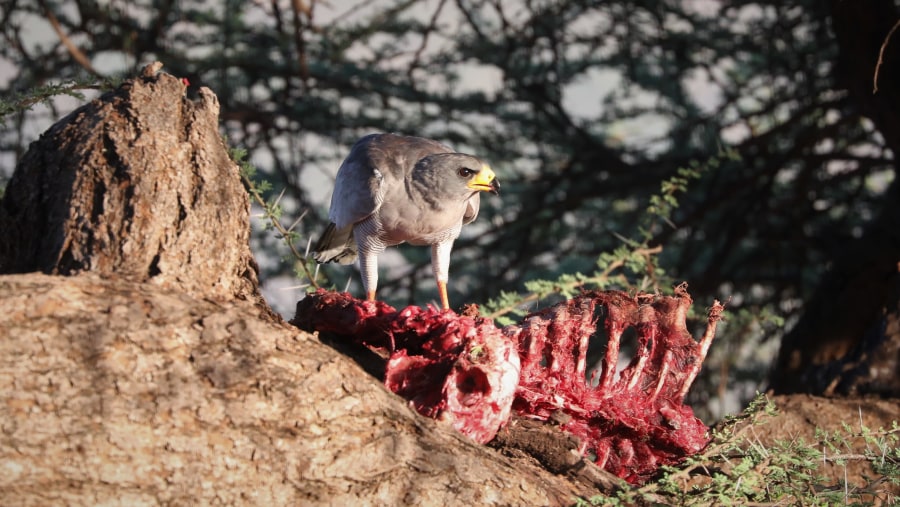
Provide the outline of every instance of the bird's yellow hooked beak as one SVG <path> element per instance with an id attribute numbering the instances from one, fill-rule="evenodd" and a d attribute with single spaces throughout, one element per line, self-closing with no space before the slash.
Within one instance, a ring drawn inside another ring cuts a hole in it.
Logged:
<path id="1" fill-rule="evenodd" d="M 467 186 L 474 190 L 490 192 L 498 196 L 500 186 L 492 169 L 487 164 L 483 164 L 481 169 L 469 182 Z"/>

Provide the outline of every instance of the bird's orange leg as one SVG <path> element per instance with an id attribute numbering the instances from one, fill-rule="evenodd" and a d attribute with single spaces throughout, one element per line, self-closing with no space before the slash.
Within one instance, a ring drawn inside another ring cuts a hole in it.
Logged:
<path id="1" fill-rule="evenodd" d="M 370 291 L 367 291 L 366 298 L 369 301 L 375 301 L 376 299 L 376 294 L 374 290 Z"/>
<path id="2" fill-rule="evenodd" d="M 445 311 L 450 309 L 449 301 L 447 293 L 447 286 L 446 282 L 437 281 L 438 290 L 440 295 L 442 307 Z"/>

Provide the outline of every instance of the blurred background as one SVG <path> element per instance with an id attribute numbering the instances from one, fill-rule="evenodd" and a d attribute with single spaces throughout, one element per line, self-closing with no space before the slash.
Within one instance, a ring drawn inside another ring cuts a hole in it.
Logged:
<path id="1" fill-rule="evenodd" d="M 501 197 L 483 196 L 481 214 L 456 243 L 451 268 L 451 303 L 484 303 L 506 293 L 527 293 L 526 282 L 593 273 L 609 264 L 601 255 L 637 245 L 653 249 L 654 262 L 623 267 L 623 276 L 599 286 L 669 292 L 675 283 L 687 281 L 700 321 L 714 299 L 726 300 L 729 312 L 690 400 L 707 423 L 739 409 L 756 391 L 769 387 L 781 392 L 822 392 L 830 381 L 824 373 L 851 355 L 884 312 L 900 258 L 900 202 L 893 151 L 900 143 L 897 40 L 887 38 L 900 12 L 897 2 L 668 0 L 664 1 L 412 0 L 102 1 L 3 0 L 0 5 L 0 92 L 3 98 L 0 131 L 0 187 L 4 187 L 28 145 L 53 123 L 99 93 L 93 84 L 133 76 L 148 62 L 162 61 L 165 71 L 190 81 L 189 96 L 205 85 L 220 97 L 222 132 L 230 145 L 246 149 L 259 177 L 272 183 L 266 198 L 279 199 L 285 225 L 295 224 L 300 252 L 324 229 L 334 174 L 352 142 L 378 130 L 430 137 L 490 161 L 504 187 Z M 253 240 L 268 301 L 289 319 L 307 287 L 286 247 L 262 221 L 255 221 Z M 383 255 L 379 296 L 394 305 L 425 304 L 437 298 L 426 248 L 400 246 Z M 695 172 L 665 219 L 652 220 L 651 198 L 683 167 Z M 351 267 L 325 266 L 318 283 L 360 294 L 358 273 Z M 49 86 L 74 84 L 43 102 L 27 98 Z M 528 300 L 525 309 L 543 308 L 557 300 L 550 296 Z"/>

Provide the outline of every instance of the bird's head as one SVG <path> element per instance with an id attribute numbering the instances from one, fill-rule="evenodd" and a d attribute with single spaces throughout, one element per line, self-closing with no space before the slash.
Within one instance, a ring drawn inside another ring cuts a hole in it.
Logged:
<path id="1" fill-rule="evenodd" d="M 416 170 L 420 177 L 426 180 L 430 180 L 436 189 L 446 194 L 469 195 L 473 192 L 485 191 L 499 196 L 500 185 L 495 174 L 488 164 L 473 156 L 457 153 L 432 154 L 420 160 Z"/>

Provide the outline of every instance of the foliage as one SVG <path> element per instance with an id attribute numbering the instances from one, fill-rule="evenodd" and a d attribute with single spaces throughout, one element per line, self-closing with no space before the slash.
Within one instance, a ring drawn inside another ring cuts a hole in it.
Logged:
<path id="1" fill-rule="evenodd" d="M 112 79 L 100 80 L 92 76 L 85 76 L 58 83 L 50 83 L 37 86 L 21 93 L 15 93 L 8 97 L 0 98 L 0 127 L 6 126 L 6 117 L 15 113 L 22 113 L 31 109 L 38 104 L 47 104 L 54 98 L 61 95 L 72 97 L 79 101 L 84 101 L 86 97 L 80 92 L 87 89 L 98 90 L 110 90 L 119 85 L 120 79 Z"/>
<path id="2" fill-rule="evenodd" d="M 296 219 L 290 226 L 286 227 L 282 224 L 283 209 L 280 204 L 283 192 L 273 199 L 266 199 L 262 196 L 273 189 L 271 183 L 266 180 L 257 178 L 256 168 L 246 159 L 247 154 L 246 150 L 239 148 L 231 148 L 228 153 L 232 159 L 239 167 L 241 177 L 251 198 L 262 210 L 262 217 L 266 219 L 265 231 L 274 230 L 276 238 L 281 240 L 291 253 L 286 259 L 293 261 L 295 277 L 306 280 L 305 286 L 318 289 L 317 277 L 318 273 L 317 269 L 313 272 L 315 262 L 307 257 L 308 251 L 301 254 L 295 247 L 301 236 L 296 232 L 295 228 L 305 216 L 303 215 Z"/>
<path id="3" fill-rule="evenodd" d="M 525 282 L 589 271 L 601 254 L 622 247 L 619 235 L 636 227 L 637 213 L 656 187 L 694 159 L 710 159 L 724 146 L 741 157 L 704 177 L 669 220 L 677 227 L 653 230 L 669 275 L 689 282 L 698 299 L 711 299 L 726 286 L 736 307 L 752 304 L 784 314 L 783 300 L 809 291 L 832 246 L 850 237 L 865 218 L 876 212 L 880 190 L 868 184 L 890 169 L 889 155 L 879 150 L 878 136 L 837 89 L 832 73 L 836 47 L 828 32 L 828 13 L 821 3 L 760 2 L 739 6 L 711 3 L 708 13 L 679 2 L 586 3 L 579 1 L 516 3 L 473 1 L 412 3 L 404 1 L 331 7 L 321 3 L 183 2 L 161 5 L 145 0 L 128 5 L 75 3 L 68 7 L 25 0 L 4 14 L 6 40 L 1 56 L 20 65 L 14 87 L 27 89 L 83 72 L 79 61 L 53 33 L 37 43 L 22 39 L 22 33 L 52 12 L 60 29 L 101 74 L 100 55 L 110 54 L 118 72 L 131 74 L 153 58 L 165 62 L 167 72 L 186 77 L 196 86 L 209 86 L 219 95 L 227 137 L 246 148 L 268 179 L 285 191 L 282 201 L 297 216 L 307 213 L 297 232 L 315 234 L 322 226 L 329 179 L 350 141 L 375 128 L 437 137 L 494 162 L 505 185 L 502 201 L 487 200 L 477 234 L 457 242 L 451 288 L 476 301 L 523 289 Z M 429 275 L 427 256 L 414 249 L 401 249 L 413 266 L 382 282 L 384 296 L 422 302 L 424 298 L 410 291 Z"/>
<path id="4" fill-rule="evenodd" d="M 815 442 L 806 442 L 801 438 L 788 441 L 779 441 L 768 447 L 752 436 L 754 432 L 736 431 L 741 427 L 765 429 L 763 416 L 774 416 L 777 412 L 775 405 L 763 395 L 758 395 L 743 413 L 729 418 L 713 434 L 712 441 L 703 452 L 688 459 L 677 467 L 666 467 L 658 479 L 641 486 L 621 490 L 613 496 L 600 496 L 577 500 L 576 505 L 812 505 L 868 505 L 892 500 L 885 483 L 900 486 L 900 427 L 895 420 L 891 428 L 870 429 L 862 425 L 857 430 L 845 424 L 843 431 L 829 433 L 817 431 Z M 829 463 L 844 467 L 848 461 L 862 461 L 870 463 L 874 477 L 869 487 L 859 488 L 830 480 L 822 473 L 822 464 Z M 863 449 L 853 443 L 862 440 Z"/>
<path id="5" fill-rule="evenodd" d="M 653 231 L 662 224 L 672 225 L 671 217 L 678 204 L 677 194 L 687 192 L 690 181 L 700 178 L 704 173 L 717 167 L 723 159 L 737 160 L 737 152 L 726 150 L 702 164 L 693 160 L 688 167 L 680 168 L 675 175 L 661 183 L 659 192 L 649 197 L 649 203 L 638 229 L 638 240 L 620 237 L 623 244 L 609 252 L 602 252 L 596 262 L 597 270 L 588 276 L 579 272 L 563 274 L 555 280 L 532 280 L 525 283 L 526 295 L 502 291 L 499 298 L 489 300 L 485 306 L 484 315 L 497 319 L 500 324 L 505 325 L 513 322 L 505 314 L 509 313 L 524 315 L 526 310 L 524 305 L 542 300 L 553 294 L 566 298 L 572 297 L 580 290 L 594 289 L 601 290 L 612 288 L 629 291 L 670 291 L 678 282 L 667 275 L 660 264 L 658 254 L 663 250 L 661 245 L 651 246 L 655 236 Z"/>

